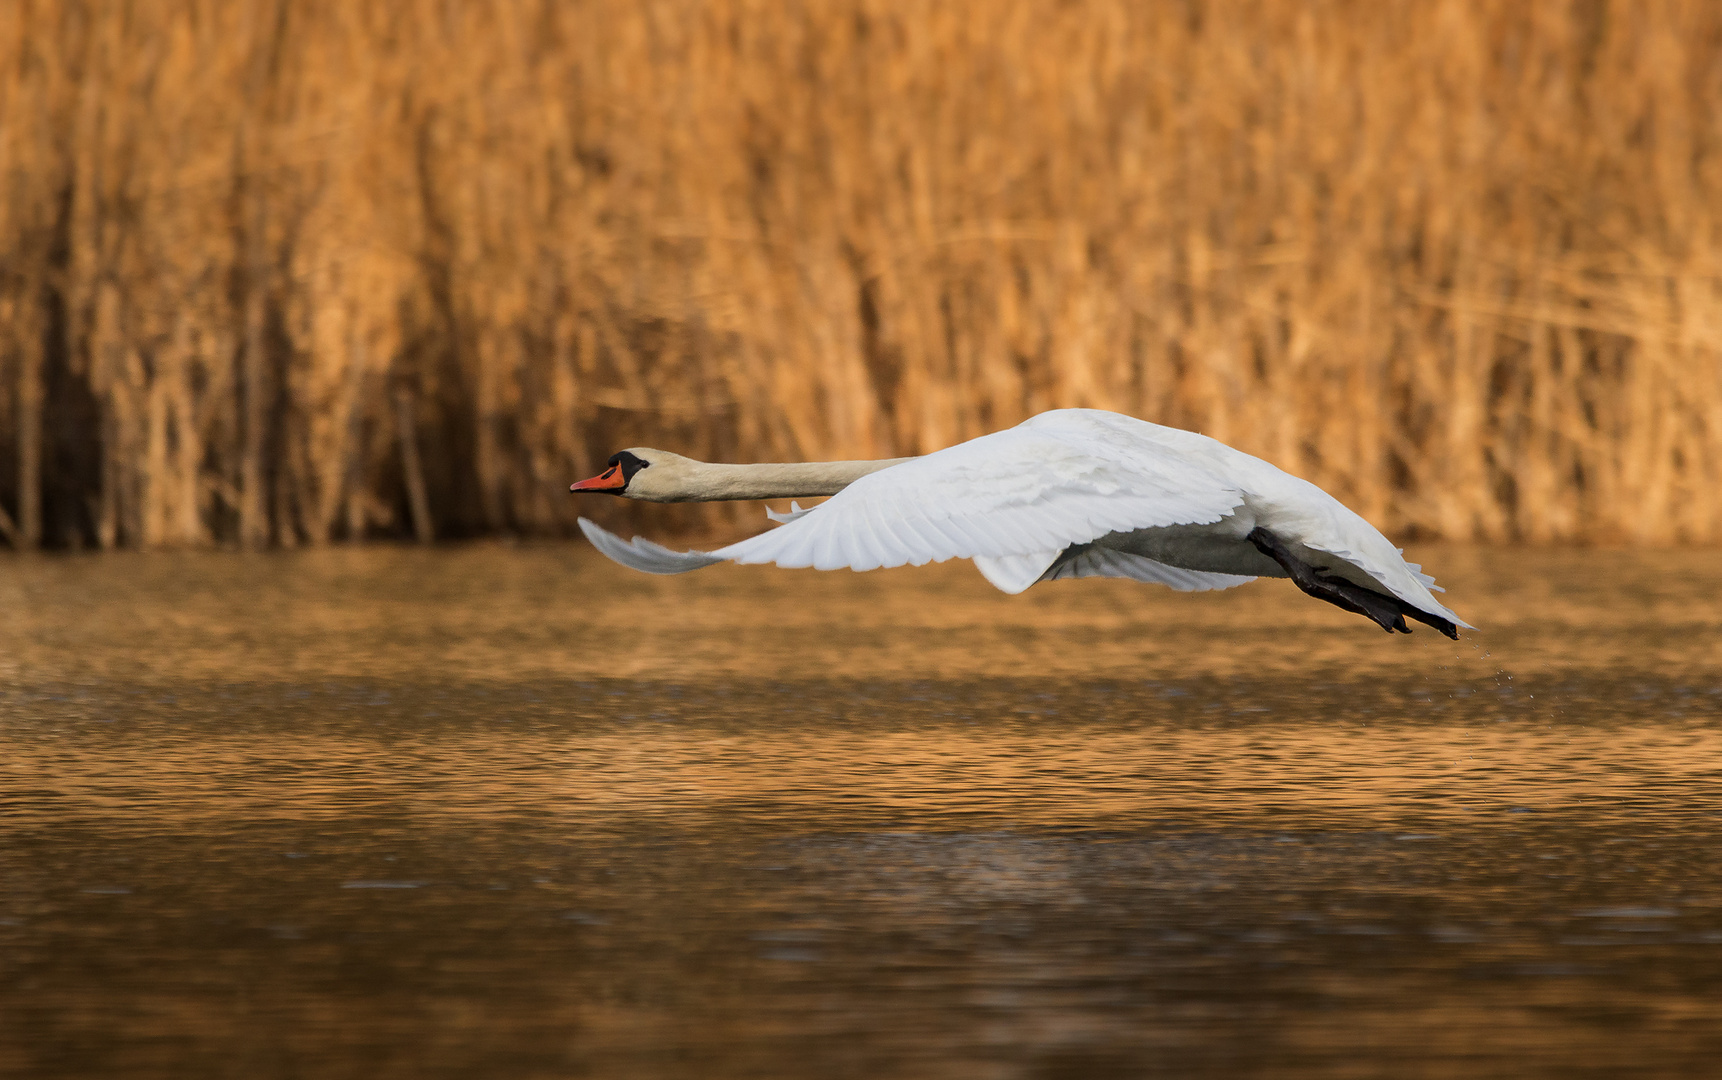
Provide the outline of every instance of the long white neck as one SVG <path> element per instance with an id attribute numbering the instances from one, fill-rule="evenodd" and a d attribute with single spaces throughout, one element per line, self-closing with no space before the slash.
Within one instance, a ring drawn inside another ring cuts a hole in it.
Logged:
<path id="1" fill-rule="evenodd" d="M 633 498 L 659 502 L 743 500 L 827 496 L 836 494 L 858 478 L 906 461 L 912 458 L 801 463 L 723 464 L 703 462 L 660 453 L 657 461 L 636 473 L 625 494 Z"/>

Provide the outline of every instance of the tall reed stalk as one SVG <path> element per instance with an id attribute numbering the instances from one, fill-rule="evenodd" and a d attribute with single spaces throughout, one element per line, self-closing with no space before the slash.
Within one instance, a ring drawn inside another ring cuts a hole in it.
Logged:
<path id="1" fill-rule="evenodd" d="M 856 457 L 924 452 L 1058 406 L 1102 406 L 1207 432 L 1315 480 L 1397 535 L 1548 541 L 1718 542 L 1722 530 L 1722 6 L 1703 0 L 1185 0 L 950 0 L 584 0 L 8 0 L 0 19 L 0 535 L 18 547 L 318 543 L 363 537 L 567 532 L 578 509 L 562 492 L 616 447 L 646 443 L 717 459 Z M 674 524 L 711 527 L 730 509 L 677 510 Z"/>

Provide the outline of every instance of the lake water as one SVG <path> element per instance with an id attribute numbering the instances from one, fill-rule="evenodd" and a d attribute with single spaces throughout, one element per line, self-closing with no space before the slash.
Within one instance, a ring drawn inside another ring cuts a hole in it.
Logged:
<path id="1" fill-rule="evenodd" d="M 0 1074 L 36 1077 L 755 1077 L 958 1078 L 1192 1076 L 1464 1078 L 1711 1075 L 1722 1049 L 1722 555 L 1433 548 L 1416 551 L 1479 631 L 1454 644 L 1426 629 L 1395 638 L 1275 581 L 1203 596 L 1108 580 L 1060 583 L 1006 598 L 964 564 L 861 575 L 721 567 L 677 579 L 636 576 L 576 546 L 0 559 Z"/>

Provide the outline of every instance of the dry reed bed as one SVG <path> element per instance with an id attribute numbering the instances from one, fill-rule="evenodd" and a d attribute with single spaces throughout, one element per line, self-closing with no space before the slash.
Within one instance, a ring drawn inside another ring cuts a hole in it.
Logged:
<path id="1" fill-rule="evenodd" d="M 812 5 L 770 0 L 497 0 L 484 6 L 431 0 L 11 0 L 0 16 L 0 531 L 17 546 L 313 543 L 364 536 L 567 532 L 577 509 L 562 490 L 615 447 L 643 443 L 732 460 L 923 452 L 1057 406 L 1101 406 L 1208 432 L 1317 481 L 1396 534 L 1454 538 L 1715 543 L 1722 531 L 1722 7 L 1701 0 L 1177 3 L 857 0 Z M 733 507 L 674 511 L 681 527 L 726 526 Z"/>

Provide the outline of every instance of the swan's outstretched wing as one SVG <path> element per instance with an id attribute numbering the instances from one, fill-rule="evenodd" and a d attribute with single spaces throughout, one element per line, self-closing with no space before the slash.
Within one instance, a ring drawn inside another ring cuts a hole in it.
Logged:
<path id="1" fill-rule="evenodd" d="M 1161 526 L 1218 522 L 1243 503 L 1242 493 L 1209 470 L 1075 417 L 1060 425 L 1052 413 L 1031 423 L 982 437 L 863 476 L 823 504 L 779 528 L 710 553 L 714 556 L 746 564 L 864 570 L 971 557 L 992 583 L 1007 592 L 1021 592 L 1039 579 L 1068 548 L 1114 533 Z"/>

